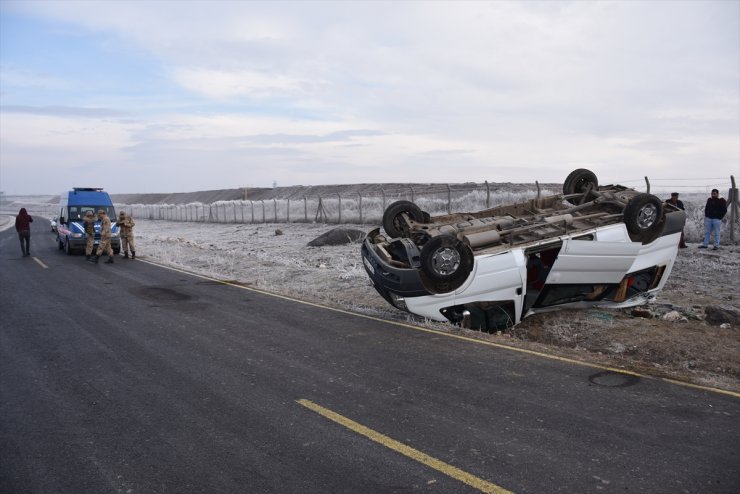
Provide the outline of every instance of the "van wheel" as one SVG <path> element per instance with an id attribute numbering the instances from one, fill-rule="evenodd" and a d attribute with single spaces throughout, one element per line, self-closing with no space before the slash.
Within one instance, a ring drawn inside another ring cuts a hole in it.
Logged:
<path id="1" fill-rule="evenodd" d="M 439 235 L 430 239 L 423 247 L 420 254 L 421 260 L 421 269 L 435 285 L 444 287 L 445 291 L 451 291 L 462 285 L 472 270 L 474 262 L 473 253 L 468 246 L 454 236 L 448 235 Z"/>
<path id="2" fill-rule="evenodd" d="M 627 204 L 623 213 L 623 219 L 632 240 L 638 242 L 645 244 L 652 242 L 662 231 L 664 223 L 663 219 L 663 205 L 661 200 L 652 194 L 642 193 L 633 197 Z"/>
<path id="3" fill-rule="evenodd" d="M 596 175 L 588 169 L 576 169 L 567 176 L 563 185 L 563 194 L 567 195 L 576 194 L 584 194 L 590 187 L 595 191 L 598 187 L 598 181 Z M 577 198 L 567 199 L 573 204 L 577 204 Z"/>
<path id="4" fill-rule="evenodd" d="M 383 215 L 382 224 L 384 229 L 389 236 L 393 238 L 404 237 L 403 221 L 404 221 L 402 214 L 407 214 L 413 221 L 420 222 L 425 222 L 425 217 L 424 212 L 415 204 L 411 201 L 401 200 L 393 203 L 387 207 Z"/>

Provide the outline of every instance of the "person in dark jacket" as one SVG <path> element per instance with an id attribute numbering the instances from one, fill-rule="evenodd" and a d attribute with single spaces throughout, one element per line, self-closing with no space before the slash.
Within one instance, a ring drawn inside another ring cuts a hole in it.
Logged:
<path id="1" fill-rule="evenodd" d="M 684 205 L 682 201 L 678 199 L 680 193 L 674 192 L 671 195 L 670 199 L 667 199 L 665 202 L 674 206 L 681 210 L 685 210 Z M 684 235 L 684 231 L 682 227 L 681 234 L 679 244 L 679 248 L 686 248 L 687 246 L 685 243 Z"/>
<path id="2" fill-rule="evenodd" d="M 706 249 L 709 243 L 712 231 L 714 231 L 714 243 L 713 250 L 718 250 L 720 243 L 720 233 L 721 221 L 727 211 L 727 204 L 725 199 L 719 197 L 719 192 L 716 188 L 711 191 L 711 196 L 707 201 L 705 208 L 705 234 L 703 244 L 698 247 Z"/>
<path id="3" fill-rule="evenodd" d="M 15 220 L 15 228 L 18 233 L 23 257 L 30 255 L 30 223 L 33 222 L 33 218 L 28 214 L 25 208 L 21 208 Z"/>

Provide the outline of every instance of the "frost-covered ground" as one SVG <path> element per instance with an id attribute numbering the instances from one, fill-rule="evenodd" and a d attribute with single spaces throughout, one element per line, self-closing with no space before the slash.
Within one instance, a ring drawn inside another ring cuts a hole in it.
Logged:
<path id="1" fill-rule="evenodd" d="M 182 268 L 223 280 L 232 280 L 260 289 L 362 313 L 407 320 L 407 316 L 390 307 L 374 290 L 362 266 L 359 242 L 337 246 L 309 247 L 308 242 L 338 226 L 322 224 L 259 224 L 255 225 L 180 223 L 162 221 L 136 220 L 137 254 L 161 263 Z M 340 227 L 365 231 L 370 229 L 365 225 L 344 225 Z"/>

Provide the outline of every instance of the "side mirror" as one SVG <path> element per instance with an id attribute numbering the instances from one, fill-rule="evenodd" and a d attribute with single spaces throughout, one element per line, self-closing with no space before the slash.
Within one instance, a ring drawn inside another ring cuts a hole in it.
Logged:
<path id="1" fill-rule="evenodd" d="M 65 223 L 65 219 L 64 217 L 60 217 L 59 220 L 59 224 L 60 224 L 64 225 Z"/>

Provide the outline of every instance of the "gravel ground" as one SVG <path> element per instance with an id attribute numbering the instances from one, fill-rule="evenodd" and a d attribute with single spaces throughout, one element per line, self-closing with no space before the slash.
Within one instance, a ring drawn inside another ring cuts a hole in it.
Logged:
<path id="1" fill-rule="evenodd" d="M 532 316 L 508 332 L 493 335 L 461 329 L 448 324 L 425 321 L 391 307 L 374 290 L 362 266 L 358 243 L 337 246 L 307 247 L 307 243 L 337 226 L 322 224 L 270 224 L 248 225 L 180 223 L 136 219 L 137 255 L 157 262 L 225 280 L 232 280 L 263 290 L 360 313 L 466 335 L 499 343 L 690 382 L 740 392 L 740 321 L 734 321 L 726 329 L 706 323 L 704 308 L 710 305 L 722 305 L 739 308 L 740 246 L 727 246 L 716 252 L 697 249 L 697 244 L 689 244 L 689 248 L 680 250 L 672 275 L 656 303 L 650 304 L 648 317 L 637 317 L 629 310 L 601 310 L 562 311 Z M 368 225 L 342 225 L 341 227 L 369 231 Z M 675 310 L 681 317 L 675 321 L 665 319 L 665 315 Z"/>

